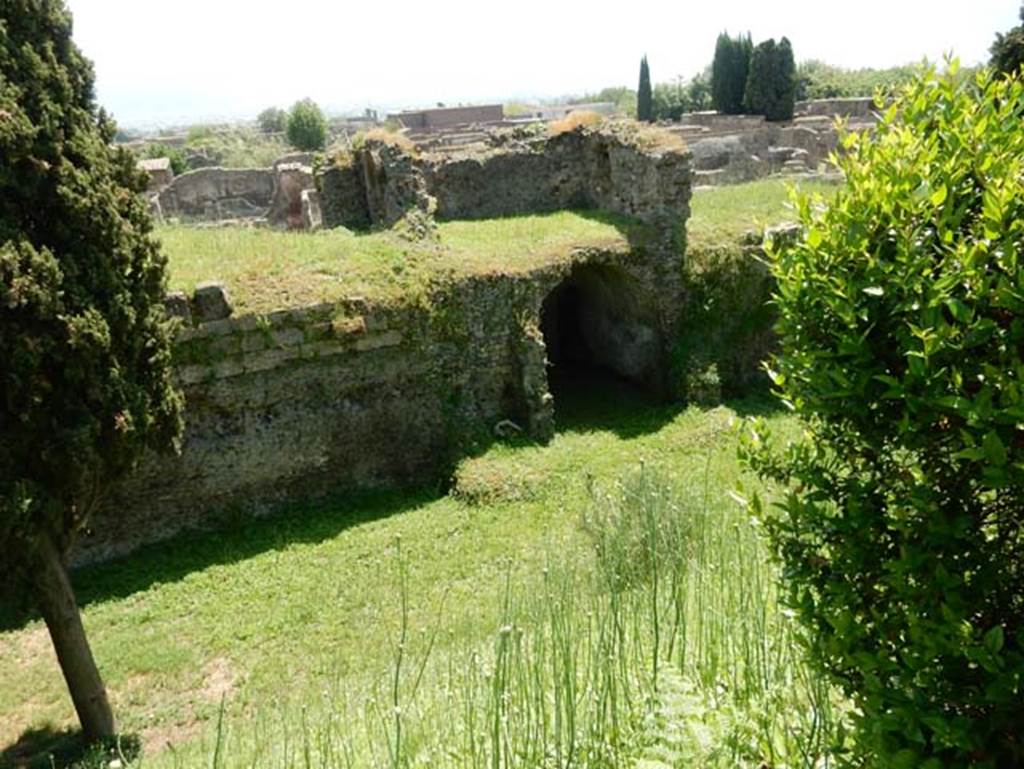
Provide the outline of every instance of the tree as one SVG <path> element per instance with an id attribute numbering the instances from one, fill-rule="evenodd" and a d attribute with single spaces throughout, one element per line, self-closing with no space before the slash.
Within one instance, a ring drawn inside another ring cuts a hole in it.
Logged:
<path id="1" fill-rule="evenodd" d="M 1024 767 L 1024 518 L 1024 447 L 1020 427 L 1024 411 L 1024 272 L 1019 261 L 1024 232 L 1024 130 L 1024 81 L 983 74 L 965 81 L 953 66 L 942 77 L 927 72 L 905 89 L 871 133 L 846 135 L 839 162 L 847 182 L 827 205 L 806 196 L 796 198 L 803 236 L 770 251 L 780 351 L 771 365 L 776 391 L 804 422 L 804 438 L 782 447 L 756 422 L 742 451 L 760 473 L 780 484 L 779 509 L 767 513 L 755 499 L 789 583 L 788 601 L 809 631 L 813 658 L 857 706 L 857 767 Z"/>
<path id="2" fill-rule="evenodd" d="M 260 130 L 264 133 L 280 133 L 286 130 L 288 115 L 284 110 L 276 107 L 270 107 L 259 113 L 257 120 Z"/>
<path id="3" fill-rule="evenodd" d="M 1020 11 L 1020 17 L 1022 24 L 1009 30 L 1005 35 L 997 33 L 996 39 L 990 50 L 991 54 L 991 65 L 998 71 L 1005 74 L 1017 74 L 1024 65 L 1024 3 Z"/>
<path id="4" fill-rule="evenodd" d="M 315 151 L 323 149 L 326 142 L 327 122 L 319 106 L 310 99 L 305 99 L 294 104 L 289 113 L 287 122 L 286 133 L 289 143 L 296 148 L 303 151 Z"/>
<path id="5" fill-rule="evenodd" d="M 787 38 L 783 38 L 777 46 L 773 38 L 763 42 L 754 49 L 750 64 L 744 99 L 747 110 L 751 113 L 764 115 L 768 121 L 790 120 L 793 116 L 795 101 L 795 64 L 791 46 Z"/>
<path id="6" fill-rule="evenodd" d="M 733 38 L 726 32 L 722 32 L 717 39 L 714 59 L 712 64 L 711 83 L 712 102 L 716 110 L 724 114 L 742 114 L 744 110 L 744 95 L 753 47 L 750 35 Z"/>
<path id="7" fill-rule="evenodd" d="M 641 60 L 640 69 L 639 82 L 637 94 L 637 120 L 644 122 L 653 122 L 652 95 L 652 90 L 648 63 L 645 55 Z"/>
<path id="8" fill-rule="evenodd" d="M 147 182 L 130 151 L 112 148 L 115 126 L 95 105 L 92 68 L 71 40 L 71 18 L 60 0 L 0 0 L 0 362 L 0 577 L 34 599 L 47 626 L 84 733 L 89 742 L 113 735 L 115 723 L 106 692 L 90 649 L 64 565 L 66 554 L 112 481 L 128 470 L 144 448 L 170 448 L 181 431 L 181 399 L 171 385 L 170 326 L 163 309 L 165 261 L 151 232 L 150 216 L 142 194 Z"/>

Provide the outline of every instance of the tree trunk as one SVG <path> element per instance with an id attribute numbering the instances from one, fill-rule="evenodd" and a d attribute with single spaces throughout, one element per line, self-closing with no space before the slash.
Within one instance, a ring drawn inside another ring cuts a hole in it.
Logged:
<path id="1" fill-rule="evenodd" d="M 86 637 L 80 614 L 66 570 L 52 540 L 44 533 L 37 545 L 31 576 L 36 600 L 49 631 L 59 663 L 81 724 L 86 741 L 91 743 L 101 738 L 114 736 L 115 722 L 106 692 Z"/>

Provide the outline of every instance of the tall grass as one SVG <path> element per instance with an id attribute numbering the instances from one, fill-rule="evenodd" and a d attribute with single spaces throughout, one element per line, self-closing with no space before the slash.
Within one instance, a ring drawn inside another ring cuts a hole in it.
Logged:
<path id="1" fill-rule="evenodd" d="M 380 678 L 343 690 L 326 682 L 321 692 L 291 692 L 272 708 L 248 712 L 243 704 L 227 704 L 214 733 L 182 753 L 157 756 L 154 765 L 234 767 L 455 767 L 473 769 L 630 766 L 642 756 L 676 766 L 828 766 L 841 717 L 833 708 L 832 692 L 801 661 L 797 629 L 778 608 L 774 575 L 759 534 L 739 506 L 711 493 L 710 459 L 703 479 L 677 479 L 644 464 L 608 488 L 590 487 L 592 502 L 581 524 L 592 546 L 589 558 L 567 553 L 538 574 L 518 574 L 509 563 L 501 591 L 492 597 L 500 605 L 500 620 L 486 645 L 446 644 L 443 609 L 430 632 L 410 635 L 408 614 L 415 600 L 400 542 L 396 542 L 393 557 L 397 617 L 391 669 Z"/>

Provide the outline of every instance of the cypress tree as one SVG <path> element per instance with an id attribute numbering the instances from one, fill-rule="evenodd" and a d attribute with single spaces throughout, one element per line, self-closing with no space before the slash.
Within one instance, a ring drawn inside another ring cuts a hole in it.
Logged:
<path id="1" fill-rule="evenodd" d="M 180 397 L 171 384 L 170 325 L 164 314 L 165 260 L 152 233 L 148 207 L 142 195 L 147 183 L 130 152 L 112 147 L 116 127 L 95 105 L 92 67 L 71 40 L 71 17 L 60 0 L 0 0 L 0 437 L 0 584 L 34 600 L 45 622 L 87 741 L 111 737 L 116 727 L 107 694 L 89 646 L 65 566 L 66 554 L 110 484 L 129 469 L 143 448 L 168 448 L 181 432 Z"/>
<path id="2" fill-rule="evenodd" d="M 778 121 L 791 119 L 794 111 L 795 89 L 795 64 L 791 45 L 788 39 L 784 38 L 777 45 L 773 38 L 760 43 L 754 50 L 751 58 L 744 99 L 745 106 L 750 113 L 764 115 L 768 121 Z"/>
<path id="3" fill-rule="evenodd" d="M 722 32 L 717 39 L 715 55 L 712 66 L 712 99 L 715 109 L 724 114 L 742 114 L 744 110 L 744 96 L 753 45 L 749 34 L 733 38 L 726 32 Z"/>
<path id="4" fill-rule="evenodd" d="M 637 120 L 644 122 L 653 122 L 653 104 L 651 83 L 648 62 L 645 54 L 641 59 L 637 99 Z"/>

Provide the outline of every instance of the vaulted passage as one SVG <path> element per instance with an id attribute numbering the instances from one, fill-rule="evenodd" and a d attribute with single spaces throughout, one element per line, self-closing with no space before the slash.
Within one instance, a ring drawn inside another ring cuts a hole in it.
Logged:
<path id="1" fill-rule="evenodd" d="M 548 295 L 542 306 L 541 325 L 547 352 L 548 386 L 555 399 L 556 414 L 564 414 L 571 401 L 578 406 L 581 399 L 630 397 L 630 391 L 643 390 L 658 392 L 661 379 L 661 341 L 650 312 L 645 309 L 630 278 L 618 268 L 596 265 L 580 265 Z"/>

